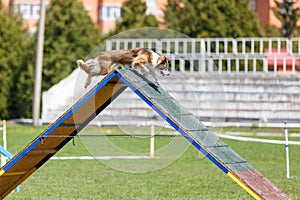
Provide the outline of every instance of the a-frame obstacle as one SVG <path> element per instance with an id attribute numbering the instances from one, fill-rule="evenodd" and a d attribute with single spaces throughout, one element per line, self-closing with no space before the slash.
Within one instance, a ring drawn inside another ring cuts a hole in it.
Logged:
<path id="1" fill-rule="evenodd" d="M 186 138 L 192 144 L 227 175 L 231 178 L 256 199 L 291 199 L 248 163 L 201 123 L 187 110 L 158 85 L 151 82 L 136 72 L 131 70 L 119 69 L 109 74 L 104 78 L 76 103 L 25 148 L 4 166 L 0 171 L 0 199 L 5 197 L 16 187 L 20 184 L 47 161 L 70 140 L 103 110 L 122 92 L 129 87 L 165 120 Z"/>

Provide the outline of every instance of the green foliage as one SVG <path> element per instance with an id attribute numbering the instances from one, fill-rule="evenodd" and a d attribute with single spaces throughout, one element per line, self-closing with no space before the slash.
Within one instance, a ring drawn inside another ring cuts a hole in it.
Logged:
<path id="1" fill-rule="evenodd" d="M 116 27 L 115 31 L 112 32 L 111 35 L 114 34 L 124 31 L 132 29 L 147 27 L 157 27 L 158 23 L 154 15 L 146 15 L 147 6 L 146 5 L 145 1 L 137 0 L 126 0 L 123 4 L 121 10 L 121 19 L 116 23 Z"/>
<path id="2" fill-rule="evenodd" d="M 100 30 L 92 21 L 87 12 L 84 10 L 83 5 L 76 0 L 52 0 L 51 3 L 47 9 L 46 15 L 45 30 L 44 53 L 43 72 L 43 90 L 46 90 L 70 74 L 76 67 L 76 61 L 77 59 L 86 57 L 90 50 L 97 45 L 101 41 Z"/>
<path id="3" fill-rule="evenodd" d="M 0 19 L 1 23 L 0 28 L 0 86 L 0 118 L 9 118 L 15 115 L 9 108 L 13 106 L 16 107 L 21 105 L 14 105 L 12 98 L 16 98 L 15 93 L 19 91 L 12 91 L 15 87 L 15 81 L 17 81 L 17 73 L 20 69 L 20 67 L 23 63 L 26 49 L 26 44 L 28 33 L 22 28 L 22 24 L 20 20 L 16 19 L 10 17 L 8 12 L 2 9 L 2 7 L 0 4 Z M 23 92 L 22 90 L 18 92 Z"/>
<path id="4" fill-rule="evenodd" d="M 26 46 L 26 50 L 24 53 L 24 58 L 18 69 L 14 72 L 14 76 L 13 85 L 11 92 L 11 98 L 10 96 L 11 102 L 10 111 L 12 115 L 9 117 L 14 118 L 31 118 L 32 114 L 33 89 L 34 85 L 34 79 L 35 57 L 35 47 L 36 49 L 35 41 L 36 41 L 35 37 L 31 37 L 27 42 Z"/>
<path id="5" fill-rule="evenodd" d="M 263 29 L 264 31 L 264 36 L 267 37 L 281 37 L 282 33 L 281 35 L 281 29 L 278 28 L 274 26 L 270 25 L 264 25 Z"/>
<path id="6" fill-rule="evenodd" d="M 279 1 L 275 0 L 276 7 L 272 8 L 275 15 L 281 22 L 282 24 L 282 36 L 291 38 L 290 37 L 294 36 L 294 35 L 298 29 L 297 24 L 298 20 L 300 16 L 299 11 L 300 10 L 299 8 L 295 8 L 295 5 L 296 1 L 287 0 L 283 1 Z"/>
<path id="7" fill-rule="evenodd" d="M 261 28 L 255 12 L 249 9 L 249 0 L 245 0 L 241 1 L 237 0 L 224 0 L 220 1 L 212 0 L 177 0 L 175 1 L 169 1 L 169 4 L 164 12 L 165 14 L 165 24 L 169 29 L 173 29 L 181 32 L 191 37 L 252 37 L 261 36 Z"/>

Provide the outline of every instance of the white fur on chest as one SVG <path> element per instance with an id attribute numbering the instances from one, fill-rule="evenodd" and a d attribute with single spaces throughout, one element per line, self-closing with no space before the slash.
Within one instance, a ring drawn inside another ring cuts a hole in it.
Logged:
<path id="1" fill-rule="evenodd" d="M 152 63 L 153 67 L 158 64 L 157 62 L 159 57 L 161 56 L 155 52 L 154 52 L 150 50 L 150 51 L 152 54 L 152 58 L 151 63 L 152 61 L 151 65 Z"/>

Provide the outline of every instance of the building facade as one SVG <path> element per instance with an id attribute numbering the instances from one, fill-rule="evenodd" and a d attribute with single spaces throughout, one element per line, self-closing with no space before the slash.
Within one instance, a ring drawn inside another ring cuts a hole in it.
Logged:
<path id="1" fill-rule="evenodd" d="M 103 33 L 106 33 L 115 28 L 116 21 L 120 18 L 121 14 L 121 10 L 122 4 L 125 0 L 78 0 L 81 1 L 85 9 L 91 17 L 92 21 L 100 27 Z M 39 20 L 40 4 L 40 0 L 2 0 L 5 7 L 10 8 L 13 12 L 21 15 L 24 20 L 24 24 L 31 32 L 35 32 L 37 28 L 38 18 Z M 147 8 L 147 14 L 153 14 L 159 18 L 161 18 L 163 5 L 164 6 L 167 0 L 146 0 Z M 45 0 L 46 5 L 50 3 L 51 0 Z"/>
<path id="2" fill-rule="evenodd" d="M 259 18 L 259 21 L 264 25 L 270 25 L 278 27 L 278 28 L 281 27 L 281 22 L 277 19 L 272 10 L 272 8 L 276 6 L 274 0 L 251 0 L 251 7 L 257 14 Z M 300 7 L 300 0 L 292 0 L 295 1 L 295 7 Z M 283 1 L 285 0 L 280 0 Z"/>
<path id="3" fill-rule="evenodd" d="M 121 9 L 122 3 L 126 0 L 78 0 L 82 2 L 85 9 L 89 14 L 94 23 L 98 25 L 101 29 L 104 34 L 115 28 L 116 21 L 120 18 L 121 14 Z M 15 13 L 19 13 L 23 18 L 26 26 L 29 28 L 30 32 L 34 32 L 37 26 L 37 22 L 39 18 L 40 0 L 2 0 L 5 7 L 10 7 Z M 265 25 L 273 25 L 277 27 L 281 27 L 281 23 L 275 16 L 271 8 L 275 6 L 274 0 L 250 0 L 250 8 L 254 10 L 257 14 L 261 23 Z M 167 0 L 145 0 L 147 5 L 147 13 L 155 15 L 159 21 L 163 21 L 163 13 L 162 11 L 167 4 Z M 296 1 L 296 7 L 300 7 L 300 0 L 293 0 Z M 45 0 L 47 5 L 52 0 Z"/>

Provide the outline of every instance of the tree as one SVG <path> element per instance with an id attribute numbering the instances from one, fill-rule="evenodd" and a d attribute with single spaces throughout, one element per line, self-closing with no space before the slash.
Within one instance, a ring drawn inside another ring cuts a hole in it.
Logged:
<path id="1" fill-rule="evenodd" d="M 146 15 L 147 6 L 146 5 L 145 1 L 137 0 L 126 0 L 123 4 L 121 10 L 121 19 L 116 23 L 116 27 L 115 31 L 111 32 L 110 35 L 114 34 L 131 29 L 147 27 L 156 27 L 158 26 L 158 22 L 155 17 L 156 16 L 150 15 Z"/>
<path id="2" fill-rule="evenodd" d="M 254 11 L 250 9 L 250 1 L 248 0 L 225 0 L 223 1 L 218 1 L 218 9 L 224 15 L 226 27 L 226 36 L 224 37 L 257 37 L 262 35 L 261 32 L 262 28 L 259 21 L 258 17 Z"/>
<path id="3" fill-rule="evenodd" d="M 15 70 L 13 80 L 13 86 L 11 91 L 11 95 L 10 118 L 32 118 L 32 107 L 33 95 L 34 79 L 35 57 L 35 48 L 36 42 L 35 44 L 36 38 L 34 37 L 28 37 L 26 44 L 26 50 L 23 57 L 22 62 L 17 70 Z"/>
<path id="4" fill-rule="evenodd" d="M 46 12 L 44 49 L 43 70 L 43 78 L 42 89 L 46 90 L 70 74 L 70 72 L 76 68 L 76 60 L 87 56 L 90 50 L 97 45 L 101 41 L 100 30 L 92 21 L 88 14 L 84 9 L 83 5 L 76 0 L 52 0 Z"/>
<path id="5" fill-rule="evenodd" d="M 299 19 L 300 16 L 299 11 L 300 10 L 299 8 L 295 8 L 295 1 L 291 0 L 287 0 L 279 1 L 275 0 L 276 7 L 272 8 L 275 15 L 281 22 L 282 24 L 282 36 L 290 38 L 291 37 L 295 34 L 298 28 L 297 23 Z"/>
<path id="6" fill-rule="evenodd" d="M 168 1 L 168 5 L 164 11 L 165 19 L 165 26 L 166 26 L 170 29 L 172 29 L 183 33 L 186 34 L 191 37 L 197 37 L 201 25 L 198 20 L 194 20 L 199 18 L 199 13 L 197 13 L 197 10 L 202 9 L 202 3 L 200 2 L 197 3 L 193 1 L 184 0 L 178 1 L 180 0 L 176 0 L 174 1 Z M 193 22 L 189 21 L 193 19 Z"/>
<path id="7" fill-rule="evenodd" d="M 281 31 L 281 29 L 273 25 L 263 25 L 263 30 L 265 38 L 266 37 L 280 37 L 282 36 Z"/>
<path id="8" fill-rule="evenodd" d="M 165 15 L 165 25 L 169 28 L 184 33 L 191 37 L 246 37 L 261 36 L 261 29 L 258 18 L 254 12 L 249 9 L 249 0 L 242 1 L 236 0 L 224 0 L 220 1 L 212 0 L 175 0 L 173 1 L 169 1 L 169 4 L 164 11 Z"/>
<path id="9" fill-rule="evenodd" d="M 17 75 L 16 72 L 20 70 L 20 66 L 22 65 L 25 58 L 26 46 L 28 36 L 28 32 L 22 28 L 22 23 L 19 19 L 10 17 L 8 11 L 3 9 L 0 1 L 0 19 L 1 23 L 0 30 L 0 83 L 0 118 L 10 118 L 15 115 L 15 114 L 11 108 L 19 105 L 14 105 L 14 101 L 17 97 L 16 91 L 14 91 L 14 88 Z"/>

